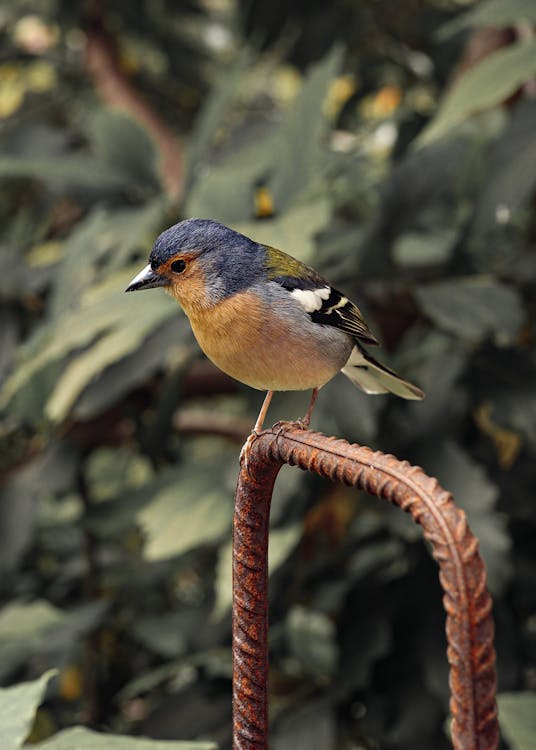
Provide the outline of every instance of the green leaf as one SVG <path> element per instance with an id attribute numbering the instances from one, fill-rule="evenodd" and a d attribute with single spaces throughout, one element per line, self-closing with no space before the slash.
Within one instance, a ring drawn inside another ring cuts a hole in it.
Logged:
<path id="1" fill-rule="evenodd" d="M 248 219 L 254 215 L 254 198 L 255 186 L 265 167 L 262 155 L 257 157 L 257 151 L 260 147 L 264 154 L 269 150 L 269 140 L 265 138 L 260 146 L 257 142 L 254 148 L 245 147 L 231 160 L 227 160 L 221 165 L 210 168 L 207 173 L 199 177 L 188 196 L 185 211 L 186 215 L 195 216 L 207 216 L 230 225 Z"/>
<path id="2" fill-rule="evenodd" d="M 536 692 L 527 691 L 515 693 L 502 693 L 497 696 L 499 711 L 500 728 L 507 738 L 510 750 L 536 750 Z"/>
<path id="3" fill-rule="evenodd" d="M 453 341 L 452 336 L 433 327 L 428 331 L 416 332 L 415 341 L 411 349 L 411 358 L 416 363 L 409 374 L 426 393 L 425 401 L 409 403 L 398 400 L 393 406 L 394 419 L 391 423 L 389 431 L 396 433 L 403 444 L 441 438 L 448 427 L 462 396 L 460 392 L 459 381 L 466 369 L 469 354 L 465 343 L 459 340 Z"/>
<path id="4" fill-rule="evenodd" d="M 320 198 L 313 202 L 294 207 L 279 217 L 255 222 L 239 223 L 235 228 L 258 242 L 279 248 L 295 256 L 303 262 L 307 263 L 313 260 L 315 249 L 314 237 L 329 224 L 331 217 L 331 204 L 328 198 Z"/>
<path id="5" fill-rule="evenodd" d="M 168 661 L 152 669 L 143 672 L 135 677 L 122 688 L 117 696 L 117 700 L 123 703 L 142 694 L 150 692 L 162 684 L 178 679 L 181 671 L 184 667 L 184 659 L 179 659 L 176 661 Z"/>
<path id="6" fill-rule="evenodd" d="M 215 601 L 212 615 L 213 619 L 219 619 L 225 615 L 231 606 L 232 602 L 232 543 L 230 539 L 220 550 L 216 571 L 215 592 Z M 272 575 L 287 559 L 289 555 L 295 547 L 302 534 L 302 523 L 298 523 L 270 530 L 268 559 L 269 565 L 269 574 Z"/>
<path id="7" fill-rule="evenodd" d="M 455 229 L 441 229 L 431 232 L 408 232 L 397 238 L 392 249 L 393 260 L 400 266 L 411 268 L 426 265 L 437 265 L 445 262 L 451 256 L 459 230 Z"/>
<path id="8" fill-rule="evenodd" d="M 183 631 L 185 617 L 183 612 L 162 614 L 138 618 L 134 623 L 132 629 L 133 636 L 142 643 L 145 647 L 166 658 L 175 658 L 187 652 L 187 640 Z"/>
<path id="9" fill-rule="evenodd" d="M 245 46 L 238 52 L 234 61 L 222 71 L 221 77 L 217 80 L 210 94 L 202 107 L 196 120 L 191 139 L 188 145 L 188 168 L 190 173 L 194 174 L 199 162 L 206 158 L 214 144 L 215 136 L 221 129 L 227 116 L 240 93 L 240 87 L 253 59 L 251 46 Z"/>
<path id="10" fill-rule="evenodd" d="M 536 448 L 536 393 L 534 387 L 534 375 L 529 376 L 529 378 L 517 377 L 519 373 L 513 371 L 505 383 L 504 380 L 495 386 L 493 396 L 493 419 L 502 427 L 506 427 L 523 436 L 532 446 Z"/>
<path id="11" fill-rule="evenodd" d="M 163 294 L 149 294 L 144 298 L 143 315 L 139 315 L 139 300 L 133 295 L 123 294 L 123 290 L 136 271 L 138 266 L 110 275 L 103 283 L 88 290 L 81 298 L 77 309 L 66 313 L 40 331 L 39 335 L 22 349 L 22 361 L 0 391 L 0 407 L 6 407 L 16 398 L 23 413 L 26 407 L 25 394 L 32 391 L 34 379 L 49 365 L 62 362 L 67 356 L 79 351 L 61 374 L 56 371 L 51 385 L 51 392 L 46 400 L 46 413 L 50 419 L 59 421 L 65 417 L 85 388 L 91 384 L 104 369 L 138 348 L 151 332 L 178 311 L 176 304 Z M 166 355 L 166 351 L 162 351 L 162 360 Z"/>
<path id="12" fill-rule="evenodd" d="M 92 451 L 85 464 L 85 475 L 92 498 L 101 508 L 103 501 L 111 500 L 123 492 L 142 486 L 152 477 L 151 465 L 148 457 L 124 445 L 119 447 L 101 447 Z"/>
<path id="13" fill-rule="evenodd" d="M 12 365 L 13 360 L 15 356 L 19 337 L 18 322 L 14 312 L 7 307 L 0 312 L 0 383 L 4 380 Z M 0 274 L 6 275 L 4 270 L 0 268 Z"/>
<path id="14" fill-rule="evenodd" d="M 462 75 L 445 95 L 437 113 L 433 119 L 420 134 L 415 145 L 422 146 L 447 135 L 453 128 L 461 123 L 471 115 L 499 104 L 511 95 L 524 83 L 536 75 L 536 38 L 528 41 L 522 41 L 494 52 Z"/>
<path id="15" fill-rule="evenodd" d="M 185 467 L 162 489 L 155 496 L 151 502 L 138 513 L 137 519 L 145 536 L 146 542 L 144 553 L 146 559 L 152 561 L 160 560 L 182 554 L 191 549 L 220 540 L 230 530 L 232 519 L 232 490 L 226 488 L 222 479 L 226 474 L 230 459 L 226 455 L 226 460 L 213 465 L 205 472 L 200 472 L 197 466 Z"/>
<path id="16" fill-rule="evenodd" d="M 43 699 L 48 682 L 56 674 L 56 670 L 49 670 L 37 680 L 18 684 L 8 688 L 0 688 L 0 723 L 2 739 L 2 750 L 17 750 L 22 747 L 32 727 L 36 711 Z"/>
<path id="17" fill-rule="evenodd" d="M 437 326 L 471 342 L 478 342 L 491 335 L 499 345 L 507 345 L 514 341 L 524 320 L 525 315 L 519 292 L 514 288 L 484 277 L 470 277 L 450 281 L 435 283 L 419 287 L 416 291 L 416 297 L 424 313 L 430 317 Z"/>
<path id="18" fill-rule="evenodd" d="M 4 575 L 15 570 L 22 556 L 32 540 L 37 519 L 38 502 L 45 494 L 49 497 L 65 492 L 71 487 L 75 477 L 77 456 L 76 451 L 62 443 L 51 443 L 47 449 L 16 471 L 11 473 L 2 486 L 2 500 L 0 504 L 0 569 Z"/>
<path id="19" fill-rule="evenodd" d="M 528 203 L 536 186 L 536 171 L 531 166 L 536 163 L 536 103 L 533 99 L 519 102 L 516 107 L 509 122 L 500 137 L 491 145 L 486 177 L 478 194 L 470 241 L 475 259 L 481 261 L 483 265 L 489 263 L 489 247 L 493 248 L 493 240 L 503 226 L 510 228 L 518 211 Z M 504 251 L 501 247 L 500 255 L 504 257 Z M 507 247 L 513 243 L 508 238 Z"/>
<path id="20" fill-rule="evenodd" d="M 298 96 L 284 116 L 280 127 L 256 137 L 254 143 L 248 143 L 239 150 L 235 151 L 220 164 L 211 167 L 206 174 L 198 178 L 188 198 L 185 213 L 196 216 L 208 216 L 232 225 L 247 221 L 255 212 L 255 191 L 260 182 L 265 182 L 274 200 L 277 212 L 284 219 L 289 206 L 318 181 L 326 151 L 324 146 L 329 124 L 323 112 L 323 105 L 329 85 L 341 66 L 342 52 L 340 47 L 336 46 L 328 55 L 310 70 Z"/>
<path id="21" fill-rule="evenodd" d="M 273 735 L 273 742 L 270 746 L 277 750 L 334 750 L 338 747 L 337 742 L 339 727 L 339 721 L 332 703 L 329 699 L 322 698 L 306 701 L 295 701 L 290 711 L 285 711 L 275 724 Z"/>
<path id="22" fill-rule="evenodd" d="M 71 416 L 82 421 L 99 414 L 136 387 L 146 382 L 151 375 L 162 369 L 172 368 L 177 373 L 183 372 L 191 361 L 193 351 L 197 351 L 189 325 L 184 316 L 179 317 L 177 306 L 169 318 L 151 330 L 139 345 L 125 357 L 99 373 L 98 377 L 87 384 L 73 408 Z"/>
<path id="23" fill-rule="evenodd" d="M 0 610 L 0 680 L 7 676 L 17 668 L 38 656 L 42 662 L 59 663 L 64 661 L 68 653 L 78 646 L 88 633 L 95 629 L 102 621 L 107 605 L 105 599 L 92 601 L 68 612 L 57 609 L 44 600 L 39 600 L 26 604 L 15 601 Z"/>
<path id="24" fill-rule="evenodd" d="M 380 414 L 385 405 L 382 400 L 369 398 L 366 394 L 360 392 L 346 377 L 339 375 L 323 387 L 318 402 L 318 413 L 322 415 L 322 431 L 331 434 L 341 434 L 351 442 L 370 444 L 376 440 L 379 424 Z"/>
<path id="25" fill-rule="evenodd" d="M 404 555 L 404 545 L 397 539 L 376 542 L 372 541 L 367 543 L 361 538 L 360 546 L 352 556 L 348 564 L 349 577 L 351 581 L 366 580 L 382 571 L 382 575 L 385 579 L 389 570 L 394 570 Z M 357 524 L 364 524 L 366 519 L 359 517 Z M 416 536 L 420 535 L 417 529 Z M 361 527 L 358 533 L 362 533 Z"/>
<path id="26" fill-rule="evenodd" d="M 291 655 L 303 673 L 322 680 L 328 679 L 334 675 L 339 655 L 336 639 L 336 628 L 333 620 L 323 613 L 300 606 L 293 606 L 285 620 L 285 635 Z"/>
<path id="27" fill-rule="evenodd" d="M 39 179 L 46 182 L 57 183 L 61 185 L 72 185 L 101 190 L 124 190 L 128 185 L 127 178 L 117 172 L 107 164 L 102 164 L 93 157 L 82 155 L 77 155 L 58 157 L 33 157 L 0 155 L 0 177 L 5 177 Z"/>
<path id="28" fill-rule="evenodd" d="M 376 664 L 392 650 L 393 644 L 392 624 L 387 614 L 382 615 L 364 608 L 346 629 L 346 635 L 340 644 L 341 654 L 341 670 L 337 680 L 337 689 L 340 695 L 349 695 L 354 694 L 356 690 L 365 690 L 371 683 L 371 676 Z"/>
<path id="29" fill-rule="evenodd" d="M 271 155 L 270 169 L 271 175 L 267 183 L 268 189 L 273 197 L 276 211 L 284 213 L 288 206 L 301 192 L 310 187 L 318 177 L 328 125 L 323 108 L 329 85 L 336 76 L 342 64 L 342 48 L 336 44 L 331 51 L 319 62 L 310 69 L 298 96 L 285 116 L 278 131 Z"/>
<path id="30" fill-rule="evenodd" d="M 130 260 L 134 251 L 145 246 L 148 250 L 163 220 L 167 205 L 164 199 L 156 198 L 141 207 L 107 210 L 98 206 L 79 222 L 64 245 L 62 262 L 55 273 L 55 281 L 48 311 L 52 316 L 56 316 L 70 308 L 75 308 L 79 305 L 80 295 L 93 284 L 108 278 L 111 270 L 120 269 Z"/>
<path id="31" fill-rule="evenodd" d="M 4 607 L 0 612 L 0 676 L 7 675 L 40 649 L 44 642 L 47 633 L 63 624 L 66 620 L 66 615 L 46 601 L 42 600 L 38 600 L 27 604 L 14 601 Z"/>
<path id="32" fill-rule="evenodd" d="M 127 325 L 107 334 L 94 343 L 89 350 L 78 356 L 69 364 L 60 377 L 54 390 L 45 407 L 45 415 L 52 421 L 58 422 L 65 418 L 82 392 L 105 368 L 121 359 L 138 347 L 152 328 L 157 326 L 161 319 L 160 317 L 143 316 L 141 320 L 133 321 L 133 325 Z M 168 313 L 162 310 L 162 318 L 167 317 Z"/>
<path id="33" fill-rule="evenodd" d="M 485 0 L 480 2 L 474 7 L 445 24 L 438 31 L 439 39 L 445 39 L 466 28 L 475 27 L 490 27 L 494 28 L 513 27 L 523 23 L 536 23 L 536 6 L 533 0 Z"/>
<path id="34" fill-rule="evenodd" d="M 112 110 L 101 109 L 97 111 L 90 119 L 88 128 L 93 148 L 99 161 L 110 166 L 112 170 L 126 181 L 140 186 L 145 190 L 158 191 L 160 183 L 156 165 L 156 151 L 151 137 L 135 120 L 123 113 Z"/>
<path id="35" fill-rule="evenodd" d="M 217 750 L 217 744 L 210 742 L 183 741 L 171 740 L 156 740 L 145 738 L 98 733 L 81 727 L 74 727 L 62 731 L 46 741 L 32 746 L 36 750 L 175 750 Z"/>

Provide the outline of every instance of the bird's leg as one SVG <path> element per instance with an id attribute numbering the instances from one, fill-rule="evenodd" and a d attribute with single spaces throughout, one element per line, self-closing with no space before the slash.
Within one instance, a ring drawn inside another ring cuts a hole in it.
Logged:
<path id="1" fill-rule="evenodd" d="M 269 390 L 266 395 L 257 419 L 255 424 L 253 428 L 253 433 L 257 433 L 262 431 L 264 422 L 274 391 Z"/>
<path id="2" fill-rule="evenodd" d="M 300 421 L 304 429 L 309 428 L 313 409 L 318 395 L 319 389 L 315 387 L 312 391 L 310 402 L 306 413 L 304 417 Z"/>
<path id="3" fill-rule="evenodd" d="M 307 411 L 304 417 L 300 419 L 292 421 L 280 421 L 273 425 L 273 429 L 276 430 L 278 435 L 289 428 L 308 429 L 310 424 L 312 412 L 319 392 L 319 388 L 314 388 L 311 397 Z"/>
<path id="4" fill-rule="evenodd" d="M 265 398 L 261 407 L 261 409 L 251 433 L 248 437 L 241 451 L 240 458 L 240 462 L 244 461 L 244 466 L 247 473 L 249 474 L 249 454 L 253 443 L 263 428 L 264 421 L 273 395 L 274 391 L 269 390 L 266 394 Z"/>

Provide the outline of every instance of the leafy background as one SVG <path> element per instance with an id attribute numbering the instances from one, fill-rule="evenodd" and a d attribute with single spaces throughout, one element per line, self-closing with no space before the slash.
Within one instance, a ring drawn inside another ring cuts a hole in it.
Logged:
<path id="1" fill-rule="evenodd" d="M 163 293 L 121 294 L 145 259 L 157 233 L 183 216 L 213 217 L 310 262 L 356 299 L 384 344 L 383 358 L 428 391 L 422 404 L 362 395 L 338 377 L 321 392 L 313 427 L 416 461 L 453 491 L 480 540 L 494 598 L 504 747 L 536 748 L 536 625 L 535 548 L 536 354 L 535 350 L 536 14 L 534 0 L 423 0 L 290 3 L 234 0 L 68 2 L 15 0 L 0 9 L 0 243 L 1 502 L 0 717 L 4 747 L 20 748 L 28 735 L 43 748 L 227 748 L 230 743 L 230 533 L 238 451 L 260 405 L 261 395 L 227 379 L 201 357 L 182 313 Z M 443 614 L 435 565 L 410 519 L 366 496 L 286 468 L 278 481 L 271 518 L 271 736 L 274 749 L 447 748 L 448 695 Z M 269 418 L 295 418 L 305 410 L 307 394 L 278 394 Z"/>

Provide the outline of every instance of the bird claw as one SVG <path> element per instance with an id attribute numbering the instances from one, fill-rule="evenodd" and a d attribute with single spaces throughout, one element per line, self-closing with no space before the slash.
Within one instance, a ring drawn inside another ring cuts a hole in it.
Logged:
<path id="1" fill-rule="evenodd" d="M 260 433 L 254 428 L 248 437 L 241 450 L 239 459 L 240 463 L 243 467 L 247 475 L 252 478 L 250 467 L 249 458 L 252 446 L 256 439 L 258 438 Z"/>
<path id="2" fill-rule="evenodd" d="M 292 420 L 286 421 L 284 420 L 276 422 L 272 427 L 276 434 L 276 437 L 278 437 L 286 430 L 290 429 L 294 429 L 305 430 L 309 428 L 309 424 L 307 420 L 303 419 L 299 419 L 297 420 Z"/>

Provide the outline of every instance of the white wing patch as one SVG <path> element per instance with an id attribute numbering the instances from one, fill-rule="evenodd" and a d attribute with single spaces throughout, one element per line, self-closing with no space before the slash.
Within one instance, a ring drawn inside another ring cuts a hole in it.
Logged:
<path id="1" fill-rule="evenodd" d="M 322 288 L 305 290 L 301 289 L 293 289 L 290 294 L 301 304 L 305 312 L 312 313 L 321 309 L 324 301 L 328 299 L 331 293 L 331 287 L 327 286 Z"/>
<path id="2" fill-rule="evenodd" d="M 337 309 L 345 307 L 349 302 L 348 298 L 347 298 L 343 296 L 338 302 L 330 307 L 326 310 L 326 314 L 330 314 Z"/>

